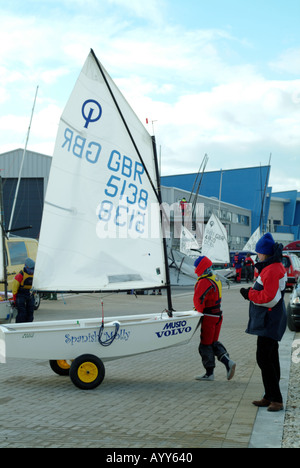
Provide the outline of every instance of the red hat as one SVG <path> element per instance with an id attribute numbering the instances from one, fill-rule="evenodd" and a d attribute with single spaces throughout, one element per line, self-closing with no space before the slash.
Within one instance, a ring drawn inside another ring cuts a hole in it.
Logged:
<path id="1" fill-rule="evenodd" d="M 209 268 L 212 266 L 212 262 L 211 261 L 208 257 L 204 256 L 200 256 L 195 262 L 194 264 L 195 268 L 195 272 L 199 278 L 208 268 Z"/>

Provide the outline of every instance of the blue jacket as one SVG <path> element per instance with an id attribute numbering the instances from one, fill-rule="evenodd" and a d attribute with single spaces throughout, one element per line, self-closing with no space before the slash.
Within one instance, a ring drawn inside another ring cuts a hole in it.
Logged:
<path id="1" fill-rule="evenodd" d="M 250 334 L 272 338 L 277 341 L 281 340 L 286 329 L 287 322 L 286 311 L 284 300 L 284 294 L 287 277 L 286 272 L 281 262 L 282 254 L 282 246 L 277 244 L 274 255 L 270 257 L 264 262 L 260 262 L 255 265 L 258 270 L 259 275 L 253 287 L 249 291 L 248 297 L 250 301 L 249 314 L 249 322 L 246 332 Z"/>

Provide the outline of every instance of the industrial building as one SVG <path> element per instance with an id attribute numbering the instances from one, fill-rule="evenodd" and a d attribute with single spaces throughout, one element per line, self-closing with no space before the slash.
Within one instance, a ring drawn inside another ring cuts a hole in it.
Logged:
<path id="1" fill-rule="evenodd" d="M 31 226 L 33 227 L 20 230 L 16 232 L 17 235 L 27 237 L 38 238 L 40 230 L 43 207 L 50 169 L 51 165 L 52 157 L 42 154 L 27 150 L 22 169 L 19 188 L 11 228 L 16 229 Z M 10 222 L 12 209 L 22 162 L 24 149 L 18 149 L 0 155 L 0 174 L 2 178 L 3 203 L 5 228 L 8 229 Z"/>
<path id="2" fill-rule="evenodd" d="M 272 233 L 275 240 L 285 245 L 300 238 L 300 193 L 296 190 L 274 193 L 269 185 L 270 165 L 245 168 L 205 172 L 201 181 L 200 194 L 210 200 L 221 199 L 223 203 L 227 203 L 250 211 L 251 215 L 250 224 L 250 230 L 252 234 L 259 225 L 262 231 L 268 231 Z M 160 179 L 163 187 L 175 187 L 191 193 L 197 173 L 164 176 Z M 232 249 L 240 249 L 234 239 L 230 239 L 236 237 L 238 231 L 243 238 L 245 219 L 233 210 L 231 218 L 237 222 L 232 223 L 227 231 Z M 221 223 L 225 224 L 223 218 Z"/>
<path id="3" fill-rule="evenodd" d="M 206 222 L 212 213 L 216 213 L 227 230 L 230 249 L 241 249 L 258 226 L 273 233 L 275 239 L 285 244 L 300 238 L 300 193 L 295 190 L 278 193 L 272 193 L 272 188 L 268 186 L 270 171 L 269 165 L 239 169 L 205 172 L 202 178 L 199 192 L 196 202 L 203 205 L 204 222 Z M 22 169 L 19 190 L 11 228 L 31 227 L 18 231 L 18 235 L 29 237 L 38 238 L 40 229 L 44 201 L 52 158 L 51 156 L 27 150 Z M 0 154 L 0 163 L 3 191 L 5 228 L 8 228 L 24 151 L 22 148 Z M 195 173 L 164 176 L 161 179 L 163 202 L 170 204 L 178 203 L 184 196 L 188 201 L 194 199 L 192 191 L 199 174 Z"/>

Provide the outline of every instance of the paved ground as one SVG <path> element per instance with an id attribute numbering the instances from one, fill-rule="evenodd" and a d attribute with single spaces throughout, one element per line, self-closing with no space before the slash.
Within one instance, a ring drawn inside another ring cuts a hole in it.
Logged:
<path id="1" fill-rule="evenodd" d="M 257 422 L 257 410 L 250 402 L 262 396 L 262 387 L 260 373 L 255 361 L 256 338 L 245 333 L 248 315 L 248 304 L 241 298 L 237 287 L 233 286 L 230 290 L 224 288 L 223 293 L 224 322 L 220 338 L 238 365 L 234 380 L 226 381 L 225 369 L 221 362 L 217 364 L 214 382 L 200 382 L 193 379 L 202 369 L 198 353 L 199 335 L 195 335 L 188 345 L 106 363 L 106 376 L 103 384 L 93 391 L 82 391 L 75 387 L 68 377 L 60 377 L 53 373 L 47 361 L 31 361 L 11 359 L 0 367 L 0 448 L 44 447 L 155 448 L 159 450 L 213 447 L 228 447 L 243 448 L 256 446 L 258 439 L 263 446 L 269 446 L 270 439 L 261 423 Z M 90 317 L 101 316 L 101 299 L 103 297 L 105 316 L 133 313 L 162 311 L 166 306 L 165 296 L 135 296 L 123 294 L 68 296 L 57 301 L 43 301 L 34 320 L 50 320 L 59 318 Z M 173 292 L 173 304 L 176 310 L 187 310 L 192 307 L 192 289 L 175 288 Z M 284 411 L 280 416 L 272 413 L 272 420 L 268 419 L 269 426 L 283 417 Z M 291 334 L 288 333 L 285 353 L 289 358 Z M 282 431 L 281 419 L 276 430 L 276 435 Z M 265 421 L 266 410 L 262 416 Z"/>

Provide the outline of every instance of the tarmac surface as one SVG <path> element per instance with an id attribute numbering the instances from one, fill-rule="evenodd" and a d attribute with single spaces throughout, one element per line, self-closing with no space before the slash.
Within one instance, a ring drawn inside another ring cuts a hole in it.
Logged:
<path id="1" fill-rule="evenodd" d="M 220 339 L 237 365 L 234 379 L 227 382 L 225 367 L 217 361 L 214 382 L 204 382 L 193 380 L 203 369 L 198 351 L 199 332 L 185 345 L 105 363 L 106 373 L 103 383 L 95 390 L 83 391 L 74 386 L 69 377 L 58 376 L 50 369 L 49 362 L 37 359 L 29 361 L 9 358 L 6 364 L 0 364 L 0 448 L 70 448 L 139 449 L 151 448 L 165 452 L 170 448 L 184 453 L 197 448 L 281 448 L 285 412 L 270 413 L 265 409 L 258 409 L 251 404 L 254 399 L 262 398 L 263 390 L 260 372 L 256 363 L 256 338 L 245 333 L 248 317 L 248 303 L 240 296 L 238 284 L 229 288 L 223 287 L 223 307 L 224 319 Z M 59 296 L 57 301 L 43 300 L 35 316 L 35 321 L 81 318 L 101 317 L 101 301 L 103 301 L 105 316 L 160 312 L 167 306 L 164 290 L 162 296 L 115 294 L 90 294 Z M 287 330 L 280 347 L 282 370 L 281 386 L 285 402 L 287 397 L 292 343 L 295 334 Z M 173 307 L 177 310 L 190 310 L 192 306 L 193 288 L 189 287 L 172 287 Z"/>

